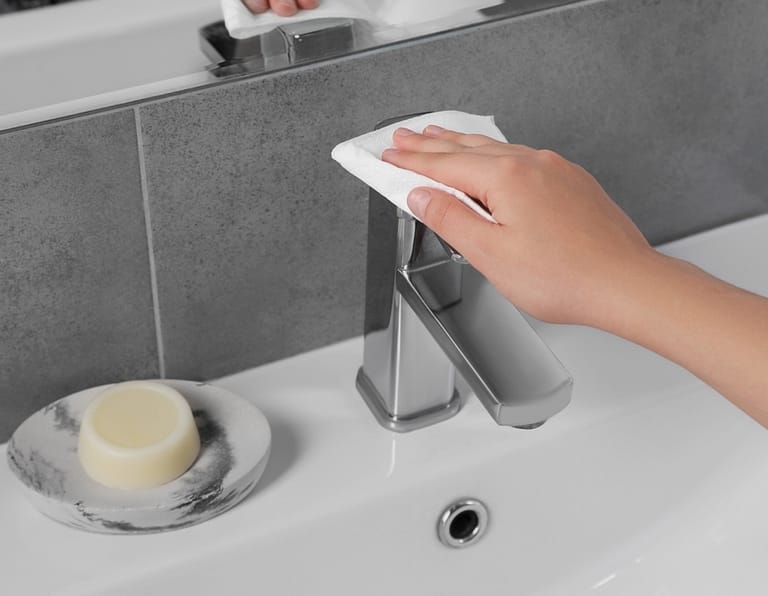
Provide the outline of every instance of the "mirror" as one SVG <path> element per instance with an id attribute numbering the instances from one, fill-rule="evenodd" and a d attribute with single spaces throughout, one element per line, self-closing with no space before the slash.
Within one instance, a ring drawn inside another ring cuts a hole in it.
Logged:
<path id="1" fill-rule="evenodd" d="M 230 38 L 223 23 L 221 0 L 0 0 L 0 131 L 90 111 L 116 106 L 274 71 L 483 22 L 565 4 L 576 0 L 405 0 L 342 0 L 356 7 L 355 17 L 314 18 L 300 23 L 288 23 L 258 36 L 243 40 Z M 307 17 L 319 9 L 304 12 Z"/>

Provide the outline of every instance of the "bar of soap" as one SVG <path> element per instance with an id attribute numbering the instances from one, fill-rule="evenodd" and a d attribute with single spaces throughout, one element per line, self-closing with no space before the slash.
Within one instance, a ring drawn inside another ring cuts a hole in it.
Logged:
<path id="1" fill-rule="evenodd" d="M 131 381 L 111 386 L 98 395 L 88 406 L 83 414 L 78 441 L 78 457 L 87 474 L 95 481 L 110 488 L 125 489 L 149 488 L 164 484 L 180 476 L 193 464 L 200 451 L 199 436 L 189 404 L 178 391 L 162 383 L 149 381 Z"/>

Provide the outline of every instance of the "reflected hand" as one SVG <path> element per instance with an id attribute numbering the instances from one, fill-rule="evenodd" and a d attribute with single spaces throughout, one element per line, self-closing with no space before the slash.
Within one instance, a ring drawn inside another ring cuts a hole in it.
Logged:
<path id="1" fill-rule="evenodd" d="M 316 8 L 319 4 L 318 0 L 242 0 L 243 4 L 253 13 L 262 13 L 271 9 L 277 14 L 281 16 L 290 16 L 294 15 L 301 9 L 309 9 Z"/>

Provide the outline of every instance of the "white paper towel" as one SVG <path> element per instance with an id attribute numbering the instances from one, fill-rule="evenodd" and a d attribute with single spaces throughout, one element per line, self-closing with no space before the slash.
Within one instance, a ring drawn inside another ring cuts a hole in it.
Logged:
<path id="1" fill-rule="evenodd" d="M 384 150 L 393 146 L 392 135 L 397 128 L 405 127 L 420 133 L 427 125 L 435 125 L 466 134 L 481 134 L 506 143 L 506 138 L 495 125 L 493 116 L 480 116 L 457 111 L 442 111 L 419 116 L 396 123 L 338 144 L 332 151 L 332 158 L 348 171 L 374 189 L 404 211 L 413 215 L 407 204 L 407 196 L 412 189 L 419 186 L 434 187 L 445 191 L 456 197 L 477 213 L 490 221 L 496 222 L 487 211 L 464 193 L 420 174 L 397 167 L 380 159 L 381 154 Z"/>
<path id="2" fill-rule="evenodd" d="M 373 10 L 373 6 L 377 4 L 377 0 L 320 0 L 320 4 L 317 8 L 299 11 L 296 15 L 288 17 L 282 17 L 271 11 L 257 14 L 253 14 L 240 0 L 220 0 L 225 25 L 231 37 L 238 39 L 242 39 L 266 33 L 282 25 L 314 19 L 329 18 L 349 18 L 370 19 Z"/>
<path id="3" fill-rule="evenodd" d="M 384 26 L 413 25 L 439 19 L 457 13 L 471 10 L 475 11 L 499 4 L 504 0 L 420 0 L 416 2 L 412 0 L 319 0 L 319 5 L 316 9 L 300 10 L 296 15 L 289 17 L 281 17 L 271 11 L 253 15 L 244 5 L 241 0 L 220 0 L 225 25 L 232 38 L 241 39 L 266 33 L 282 25 L 314 19 L 329 18 L 356 18 Z"/>

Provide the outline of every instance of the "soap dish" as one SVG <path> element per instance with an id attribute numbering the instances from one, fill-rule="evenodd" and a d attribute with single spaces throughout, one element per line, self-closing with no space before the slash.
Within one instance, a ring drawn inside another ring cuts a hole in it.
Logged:
<path id="1" fill-rule="evenodd" d="M 87 405 L 109 385 L 87 389 L 58 400 L 33 414 L 15 431 L 8 445 L 7 458 L 10 469 L 21 483 L 29 500 L 45 515 L 67 526 L 100 533 L 121 534 L 151 533 L 177 529 L 202 522 L 232 508 L 250 493 L 263 473 L 270 453 L 271 433 L 267 419 L 255 406 L 243 398 L 224 389 L 203 383 L 175 380 L 158 380 L 178 391 L 186 398 L 194 415 L 201 442 L 200 455 L 190 468 L 177 479 L 157 487 L 133 490 L 108 488 L 92 480 L 81 467 L 77 452 L 80 422 Z"/>

